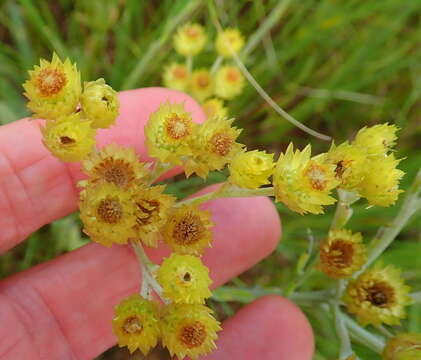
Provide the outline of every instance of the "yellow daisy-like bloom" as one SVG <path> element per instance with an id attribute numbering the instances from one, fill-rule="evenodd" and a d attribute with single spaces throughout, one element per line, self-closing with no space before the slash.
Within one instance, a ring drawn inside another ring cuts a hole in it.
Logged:
<path id="1" fill-rule="evenodd" d="M 379 325 L 383 323 L 390 325 L 399 325 L 400 319 L 405 317 L 405 306 L 412 302 L 409 294 L 410 288 L 404 282 L 400 276 L 400 270 L 390 264 L 389 266 L 383 268 L 376 266 L 360 275 L 357 279 L 349 283 L 344 298 L 346 304 L 349 312 L 355 314 L 359 322 L 364 326 L 368 324 Z"/>
<path id="2" fill-rule="evenodd" d="M 388 341 L 383 351 L 383 356 L 384 360 L 417 360 L 421 359 L 421 334 L 415 333 L 402 333 L 388 340 Z"/>
<path id="3" fill-rule="evenodd" d="M 370 127 L 365 127 L 360 130 L 359 131 L 354 141 L 354 144 L 364 149 L 364 152 L 371 156 L 377 156 L 386 154 L 395 144 L 397 138 L 396 133 L 398 129 L 395 125 L 391 125 L 387 124 L 381 124 Z"/>
<path id="4" fill-rule="evenodd" d="M 228 58 L 232 58 L 232 51 L 237 55 L 244 45 L 244 39 L 239 30 L 235 28 L 227 28 L 222 32 L 218 33 L 216 43 L 216 47 L 218 54 L 224 57 Z"/>
<path id="5" fill-rule="evenodd" d="M 158 308 L 156 303 L 146 299 L 136 294 L 125 299 L 115 307 L 115 317 L 112 321 L 113 332 L 118 339 L 118 345 L 121 347 L 127 346 L 131 354 L 139 348 L 145 356 L 156 346 L 160 336 L 159 317 Z"/>
<path id="6" fill-rule="evenodd" d="M 371 157 L 366 160 L 365 177 L 361 184 L 359 192 L 372 205 L 376 205 L 386 207 L 392 205 L 397 201 L 399 194 L 403 192 L 403 190 L 399 189 L 399 182 L 405 173 L 397 168 L 396 167 L 401 160 L 395 159 L 394 154 L 386 155 L 382 155 L 375 157 Z"/>
<path id="7" fill-rule="evenodd" d="M 224 101 L 217 98 L 212 98 L 207 100 L 202 104 L 202 106 L 204 111 L 207 117 L 207 118 L 216 117 L 220 117 L 225 118 L 228 114 L 228 110 L 225 106 L 224 108 Z"/>
<path id="8" fill-rule="evenodd" d="M 193 72 L 190 81 L 190 89 L 193 96 L 200 101 L 202 101 L 211 96 L 213 91 L 213 81 L 211 76 L 209 70 L 203 68 Z"/>
<path id="9" fill-rule="evenodd" d="M 91 121 L 81 120 L 80 113 L 72 113 L 74 114 L 59 118 L 55 121 L 48 121 L 45 127 L 41 128 L 43 136 L 43 143 L 54 156 L 65 162 L 79 161 L 85 159 L 94 148 L 95 144 L 95 131 L 91 126 Z"/>
<path id="10" fill-rule="evenodd" d="M 81 97 L 81 104 L 83 112 L 88 119 L 92 121 L 92 127 L 97 128 L 107 128 L 114 124 L 116 119 L 119 114 L 120 103 L 118 97 L 117 92 L 108 85 L 106 84 L 104 79 L 100 78 L 99 80 L 84 83 L 84 90 Z"/>
<path id="11" fill-rule="evenodd" d="M 71 114 L 75 110 L 80 98 L 81 88 L 80 74 L 77 69 L 76 65 L 71 64 L 70 60 L 66 59 L 64 64 L 54 52 L 51 62 L 43 59 L 40 60 L 40 66 L 35 66 L 33 71 L 29 71 L 30 78 L 23 85 L 25 91 L 24 95 L 29 99 L 28 108 L 33 111 L 35 116 L 45 119 L 50 119 L 55 120 L 56 118 Z"/>
<path id="12" fill-rule="evenodd" d="M 192 139 L 194 130 L 197 125 L 193 123 L 190 113 L 186 112 L 183 104 L 171 104 L 167 102 L 161 105 L 156 112 L 152 113 L 145 127 L 146 143 L 149 154 L 163 162 L 169 162 L 175 164 L 181 164 L 181 157 L 186 156 L 191 154 L 191 150 L 189 144 Z"/>
<path id="13" fill-rule="evenodd" d="M 164 69 L 163 80 L 165 86 L 169 88 L 175 89 L 181 91 L 186 91 L 189 85 L 189 76 L 188 71 L 185 65 L 177 63 L 172 63 Z"/>
<path id="14" fill-rule="evenodd" d="M 174 208 L 169 214 L 167 222 L 163 229 L 163 236 L 164 240 L 170 247 L 172 251 L 180 254 L 201 255 L 206 247 L 210 247 L 212 235 L 209 229 L 214 225 L 210 220 L 212 214 L 208 211 L 202 210 L 196 205 L 182 205 L 182 206 Z"/>
<path id="15" fill-rule="evenodd" d="M 338 279 L 350 277 L 355 272 L 360 269 L 366 260 L 366 253 L 364 245 L 362 243 L 362 237 L 360 233 L 353 234 L 350 230 L 342 229 L 338 230 L 331 230 L 327 238 L 320 244 L 320 270 L 330 277 Z"/>
<path id="16" fill-rule="evenodd" d="M 221 330 L 220 324 L 212 315 L 212 310 L 205 306 L 200 304 L 171 304 L 165 310 L 160 322 L 161 328 L 162 342 L 165 347 L 167 347 L 171 355 L 183 359 L 187 356 L 193 360 L 197 360 L 199 356 L 207 354 L 216 348 L 215 342 L 217 338 L 217 332 Z"/>
<path id="17" fill-rule="evenodd" d="M 111 183 L 123 189 L 127 189 L 141 182 L 149 174 L 145 164 L 139 161 L 135 151 L 133 148 L 119 146 L 115 144 L 105 146 L 100 151 L 91 153 L 88 159 L 83 162 L 83 172 L 89 177 L 88 182 L 94 184 L 101 182 Z M 86 184 L 85 180 L 82 184 Z"/>
<path id="18" fill-rule="evenodd" d="M 203 265 L 200 258 L 190 255 L 182 255 L 173 253 L 170 257 L 165 259 L 162 263 L 158 271 L 157 279 L 162 287 L 164 297 L 170 299 L 176 303 L 183 303 L 187 304 L 198 303 L 204 303 L 205 299 L 211 296 L 209 287 L 212 282 L 209 276 L 209 271 L 207 267 Z"/>
<path id="19" fill-rule="evenodd" d="M 288 147 L 286 153 L 279 156 L 275 169 L 273 179 L 276 200 L 282 202 L 292 210 L 302 214 L 309 212 L 315 214 L 323 213 L 323 206 L 333 204 L 336 200 L 329 195 L 332 189 L 336 187 L 339 183 L 335 177 L 334 166 L 330 164 L 326 164 L 321 156 L 311 158 L 311 148 L 308 144 L 303 151 L 297 150 L 294 152 L 292 142 Z"/>
<path id="20" fill-rule="evenodd" d="M 136 220 L 136 224 L 135 229 L 138 235 L 138 238 L 146 245 L 152 247 L 156 247 L 159 239 L 159 233 L 167 220 L 169 210 L 175 202 L 176 199 L 171 195 L 163 194 L 166 185 L 160 185 L 158 186 L 145 187 L 141 186 L 137 188 L 133 198 L 136 208 L 135 212 Z"/>
<path id="21" fill-rule="evenodd" d="M 326 156 L 326 161 L 331 164 L 335 165 L 335 177 L 340 181 L 339 188 L 349 191 L 357 191 L 361 182 L 364 178 L 366 169 L 365 165 L 366 155 L 362 148 L 348 143 L 347 141 L 338 146 L 332 145 Z"/>
<path id="22" fill-rule="evenodd" d="M 176 35 L 174 37 L 174 45 L 175 49 L 180 55 L 187 56 L 194 56 L 201 52 L 205 45 L 207 40 L 207 37 L 204 28 L 200 25 L 196 23 L 188 23 L 178 28 Z"/>
<path id="23" fill-rule="evenodd" d="M 243 148 L 242 144 L 235 142 L 242 130 L 232 126 L 234 119 L 216 118 L 210 118 L 205 121 L 197 130 L 193 138 L 194 141 L 191 146 L 193 150 L 192 155 L 184 162 L 185 175 L 190 176 L 193 172 L 204 179 L 208 175 L 209 171 L 222 169 L 226 164 L 230 162 L 235 155 Z"/>
<path id="24" fill-rule="evenodd" d="M 263 185 L 270 183 L 269 178 L 272 175 L 274 166 L 273 158 L 273 154 L 268 154 L 264 151 L 259 151 L 255 150 L 253 151 L 246 151 L 238 153 L 233 159 L 229 165 L 230 174 L 228 181 L 243 188 L 256 189 Z"/>
<path id="25" fill-rule="evenodd" d="M 95 186 L 88 186 L 85 190 L 79 205 L 80 209 L 80 216 L 84 226 L 84 232 L 94 241 L 109 247 L 114 243 L 119 244 L 126 244 L 130 238 L 133 238 L 137 235 L 133 229 L 136 223 L 135 210 L 135 205 L 131 198 L 131 194 L 112 184 L 108 183 L 102 183 Z"/>
<path id="26" fill-rule="evenodd" d="M 238 68 L 234 66 L 223 66 L 216 72 L 214 82 L 214 94 L 224 99 L 229 100 L 239 95 L 242 91 L 245 84 L 244 78 L 242 74 Z"/>

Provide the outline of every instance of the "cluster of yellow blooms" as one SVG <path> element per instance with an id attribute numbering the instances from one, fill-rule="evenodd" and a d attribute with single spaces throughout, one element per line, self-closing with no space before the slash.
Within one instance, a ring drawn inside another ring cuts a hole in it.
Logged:
<path id="1" fill-rule="evenodd" d="M 211 69 L 201 68 L 193 71 L 188 64 L 189 59 L 186 64 L 180 63 L 171 63 L 165 69 L 163 76 L 164 86 L 186 92 L 190 94 L 203 105 L 203 109 L 208 117 L 218 116 L 223 117 L 227 116 L 228 111 L 224 104 L 224 100 L 230 100 L 241 94 L 245 83 L 244 77 L 238 67 L 232 64 L 227 64 L 220 67 L 220 60 L 232 58 L 232 52 L 237 54 L 242 48 L 244 44 L 244 39 L 238 29 L 228 28 L 218 34 L 215 42 L 215 46 L 218 56 L 217 65 Z M 207 44 L 207 35 L 203 26 L 196 23 L 187 23 L 179 28 L 174 38 L 174 48 L 178 54 L 190 59 L 202 52 Z"/>
<path id="2" fill-rule="evenodd" d="M 152 185 L 163 170 L 182 164 L 186 177 L 195 174 L 205 179 L 210 172 L 228 167 L 230 175 L 224 188 L 232 192 L 244 189 L 257 192 L 261 186 L 271 185 L 275 198 L 297 213 L 323 213 L 323 207 L 336 201 L 330 192 L 336 188 L 366 199 L 371 205 L 388 206 L 395 203 L 401 191 L 398 186 L 403 173 L 396 168 L 399 162 L 390 151 L 396 140 L 396 126 L 386 124 L 360 129 L 354 141 L 332 146 L 327 153 L 311 156 L 310 145 L 299 151 L 290 144 L 275 163 L 273 154 L 255 150 L 249 151 L 237 139 L 241 131 L 233 125 L 233 120 L 225 117 L 226 112 L 217 112 L 201 124 L 194 123 L 183 104 L 165 102 L 151 115 L 145 127 L 146 144 L 149 154 L 156 159 L 155 164 L 140 161 L 133 148 L 113 144 L 95 150 L 95 129 L 108 127 L 114 123 L 119 111 L 119 102 L 116 92 L 101 79 L 85 83 L 82 92 L 80 76 L 76 66 L 53 55 L 52 62 L 43 60 L 30 74 L 30 78 L 24 85 L 29 107 L 36 116 L 48 120 L 42 131 L 44 144 L 61 161 L 81 161 L 87 178 L 79 183 L 81 189 L 79 205 L 85 233 L 94 241 L 106 246 L 131 243 L 140 246 L 156 247 L 161 239 L 172 249 L 172 254 L 164 260 L 158 270 L 150 273 L 161 289 L 160 295 L 165 305 L 153 301 L 149 291 L 146 296 L 134 294 L 116 306 L 113 326 L 119 345 L 128 347 L 131 352 L 139 349 L 146 354 L 161 340 L 171 353 L 181 359 L 187 356 L 194 359 L 213 350 L 220 325 L 204 302 L 211 296 L 209 271 L 200 259 L 204 250 L 211 246 L 211 213 L 200 208 L 200 201 L 186 200 L 179 202 L 165 191 L 165 185 Z M 397 324 L 404 315 L 404 306 L 409 303 L 408 288 L 401 279 L 398 270 L 391 266 L 376 266 L 349 282 L 344 299 L 350 311 L 364 324 Z M 364 265 L 366 256 L 361 234 L 344 229 L 332 229 L 320 248 L 320 269 L 331 277 L 339 279 L 351 277 Z M 180 55 L 193 56 L 202 50 L 207 40 L 203 28 L 195 23 L 180 28 L 175 38 L 175 46 Z M 229 57 L 232 50 L 238 52 L 244 42 L 236 30 L 228 30 L 218 36 L 216 47 L 220 56 Z M 217 80 L 209 93 L 195 90 L 195 95 L 203 101 L 218 88 Z M 209 73 L 202 69 L 188 81 L 205 74 Z M 388 352 L 398 351 L 392 343 Z M 231 45 L 231 51 L 226 50 L 227 40 Z"/>

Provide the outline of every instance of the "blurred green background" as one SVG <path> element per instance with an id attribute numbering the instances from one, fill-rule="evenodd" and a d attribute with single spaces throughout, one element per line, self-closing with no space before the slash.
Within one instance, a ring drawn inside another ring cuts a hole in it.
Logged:
<path id="1" fill-rule="evenodd" d="M 421 4 L 420 0 L 309 0 L 223 1 L 173 0 L 151 1 L 127 0 L 54 0 L 2 0 L 0 4 L 0 125 L 28 115 L 21 87 L 29 69 L 43 57 L 50 59 L 52 51 L 76 61 L 84 79 L 93 80 L 101 76 L 117 90 L 160 85 L 163 67 L 170 62 L 183 60 L 172 50 L 171 38 L 177 26 L 187 21 L 198 21 L 206 27 L 210 40 L 215 38 L 215 28 L 209 19 L 210 7 L 214 7 L 223 26 L 237 26 L 248 39 L 241 58 L 262 87 L 285 109 L 303 123 L 340 141 L 352 137 L 360 127 L 381 122 L 395 123 L 401 128 L 397 156 L 406 158 L 400 167 L 407 172 L 402 187 L 407 188 L 421 162 L 420 104 L 421 84 L 421 41 L 420 24 Z M 333 209 L 322 216 L 298 216 L 279 204 L 278 209 L 283 221 L 283 238 L 274 254 L 238 278 L 217 294 L 212 303 L 223 319 L 251 299 L 240 290 L 243 286 L 276 287 L 288 289 L 295 280 L 297 259 L 307 250 L 307 229 L 311 229 L 316 241 L 326 235 Z M 239 97 L 228 103 L 230 114 L 237 118 L 237 125 L 245 129 L 241 139 L 248 147 L 280 152 L 291 140 L 301 146 L 310 141 L 316 152 L 327 151 L 329 144 L 310 137 L 293 127 L 269 108 L 249 84 Z M 0 277 L 5 277 L 83 245 L 88 240 L 82 236 L 77 213 L 37 230 L 27 241 L 0 257 Z M 385 262 L 399 264 L 414 291 L 421 290 L 421 257 L 420 220 L 418 215 L 408 225 L 384 257 Z M 332 320 L 322 307 L 302 305 L 315 330 L 317 345 L 315 359 L 335 359 L 337 354 L 336 341 Z M 349 228 L 362 232 L 367 240 L 396 214 L 399 204 L 391 208 L 370 208 L 359 202 Z M 204 185 L 200 179 L 181 180 L 178 184 L 172 183 L 168 189 L 181 198 Z M 415 304 L 409 308 L 409 316 L 401 328 L 421 332 L 421 306 Z M 300 288 L 307 291 L 330 285 L 330 281 L 315 270 Z M 204 52 L 194 59 L 195 66 L 210 66 L 216 57 L 211 40 Z M 97 359 L 128 359 L 128 352 L 113 348 Z M 356 349 L 362 359 L 376 360 L 380 358 L 362 346 L 356 345 Z M 224 175 L 213 174 L 208 182 L 220 182 Z M 165 358 L 159 351 L 149 358 Z M 137 353 L 132 359 L 142 359 Z"/>

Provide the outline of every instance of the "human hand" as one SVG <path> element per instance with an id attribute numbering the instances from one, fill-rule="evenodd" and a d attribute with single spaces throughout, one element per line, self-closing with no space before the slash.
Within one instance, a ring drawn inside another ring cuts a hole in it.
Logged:
<path id="1" fill-rule="evenodd" d="M 0 360 L 71 359 L 91 359 L 117 342 L 110 329 L 114 306 L 123 298 L 138 291 L 140 275 L 136 259 L 129 246 L 114 246 L 110 249 L 92 242 L 75 251 L 11 277 L 0 282 Z M 56 159 L 46 150 L 41 141 L 40 122 L 23 119 L 0 128 L 0 253 L 11 248 L 40 227 L 76 210 L 78 197 L 76 182 L 84 177 L 78 164 L 65 164 Z M 275 296 L 266 296 L 247 306 L 225 322 L 217 343 L 218 348 L 205 359 L 225 359 L 310 360 L 313 352 L 313 337 L 309 324 L 299 309 L 288 300 Z M 280 235 L 280 223 L 274 207 L 267 198 L 216 199 L 206 204 L 213 214 L 213 247 L 207 250 L 203 258 L 210 271 L 214 286 L 218 286 L 247 269 L 268 255 L 275 247 Z M 191 112 L 194 120 L 200 122 L 204 120 L 204 115 L 198 104 L 186 95 L 172 90 L 156 88 L 127 91 L 120 94 L 121 112 L 115 126 L 108 130 L 98 130 L 98 147 L 113 142 L 124 145 L 133 145 L 143 161 L 145 154 L 143 128 L 151 112 L 155 111 L 162 101 L 185 102 L 186 109 Z M 162 246 L 149 252 L 153 261 L 158 262 L 170 252 Z"/>

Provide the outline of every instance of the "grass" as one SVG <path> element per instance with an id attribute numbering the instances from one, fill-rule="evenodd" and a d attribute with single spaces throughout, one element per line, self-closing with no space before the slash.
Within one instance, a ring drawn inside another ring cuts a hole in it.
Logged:
<path id="1" fill-rule="evenodd" d="M 210 6 L 218 14 L 223 26 L 237 26 L 249 39 L 241 57 L 249 70 L 259 83 L 281 106 L 306 125 L 341 141 L 353 135 L 360 127 L 380 122 L 396 123 L 401 129 L 397 156 L 406 158 L 401 167 L 407 172 L 403 184 L 406 189 L 421 161 L 420 137 L 421 54 L 419 49 L 420 4 L 416 1 L 385 0 L 381 1 L 283 0 L 216 2 L 216 8 L 202 0 L 164 0 L 156 2 L 108 0 L 100 1 L 3 0 L 0 5 L 0 125 L 27 115 L 21 86 L 29 69 L 42 57 L 49 57 L 52 51 L 76 61 L 85 79 L 104 77 L 116 90 L 159 85 L 164 64 L 180 58 L 171 50 L 171 36 L 178 25 L 188 20 L 198 21 L 205 25 L 211 39 L 215 37 L 215 30 L 209 19 Z M 238 289 L 244 284 L 287 287 L 294 277 L 294 264 L 307 247 L 306 228 L 310 228 L 317 239 L 324 237 L 333 211 L 321 216 L 297 216 L 281 205 L 277 208 L 283 220 L 283 240 L 274 254 L 230 285 Z M 309 137 L 293 128 L 266 105 L 249 85 L 242 95 L 229 104 L 230 112 L 244 130 L 241 140 L 251 148 L 264 148 L 278 153 L 291 141 L 301 145 L 311 142 L 316 152 L 327 150 L 328 144 Z M 73 215 L 40 229 L 26 241 L 0 258 L 0 276 L 4 277 L 54 257 L 84 244 L 77 215 Z M 421 251 L 419 216 L 411 221 L 384 257 L 384 262 L 398 264 L 415 290 L 421 290 L 419 259 L 412 255 Z M 332 329 L 332 321 L 319 307 L 304 308 L 315 330 L 317 345 L 316 360 L 330 359 L 336 357 L 336 336 Z M 350 227 L 370 238 L 379 226 L 391 220 L 398 207 L 366 209 L 364 205 L 357 205 Z M 421 306 L 412 305 L 403 327 L 421 332 Z M 192 179 L 171 185 L 170 190 L 181 197 L 202 186 L 202 182 Z M 210 66 L 215 58 L 211 44 L 195 61 L 195 66 Z M 328 281 L 319 274 L 313 274 L 305 284 L 305 289 L 316 289 Z M 223 301 L 215 304 L 222 313 L 228 315 L 239 306 L 239 302 Z M 363 346 L 356 346 L 362 359 L 379 359 Z M 125 356 L 113 349 L 99 358 L 114 360 Z M 210 181 L 221 180 L 217 176 Z"/>

